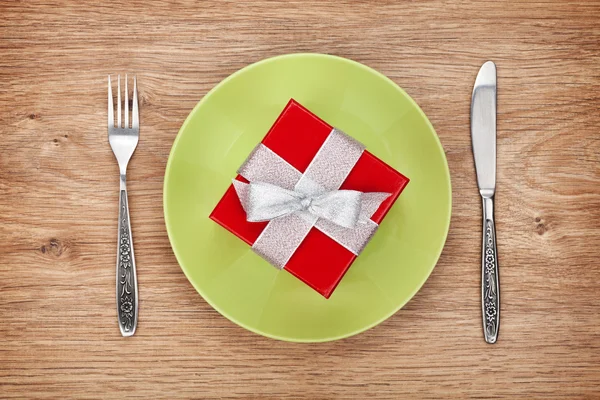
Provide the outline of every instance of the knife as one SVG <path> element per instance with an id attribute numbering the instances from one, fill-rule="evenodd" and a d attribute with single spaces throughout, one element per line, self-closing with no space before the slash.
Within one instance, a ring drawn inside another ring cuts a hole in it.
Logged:
<path id="1" fill-rule="evenodd" d="M 494 200 L 496 181 L 496 108 L 497 89 L 496 80 L 496 67 L 493 62 L 489 61 L 482 65 L 477 76 L 473 90 L 471 104 L 471 130 L 472 146 L 478 185 L 483 205 L 482 279 L 481 284 L 483 329 L 485 341 L 491 344 L 495 343 L 498 337 L 500 310 L 500 306 L 496 234 L 494 218 Z"/>

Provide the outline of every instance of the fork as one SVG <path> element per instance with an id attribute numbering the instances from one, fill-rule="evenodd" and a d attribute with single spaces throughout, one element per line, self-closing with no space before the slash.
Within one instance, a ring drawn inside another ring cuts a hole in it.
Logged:
<path id="1" fill-rule="evenodd" d="M 115 126 L 111 80 L 109 74 L 108 79 L 108 137 L 110 145 L 119 165 L 120 175 L 120 186 L 118 232 L 118 240 L 116 270 L 116 299 L 119 328 L 123 336 L 132 336 L 136 330 L 138 315 L 138 291 L 135 262 L 128 204 L 126 181 L 126 172 L 129 161 L 135 150 L 139 140 L 139 121 L 137 87 L 136 79 L 134 76 L 133 98 L 131 122 L 131 128 L 129 124 L 129 104 L 127 80 L 127 74 L 125 78 L 124 125 L 121 124 L 121 94 L 120 75 L 118 76 L 117 121 Z"/>

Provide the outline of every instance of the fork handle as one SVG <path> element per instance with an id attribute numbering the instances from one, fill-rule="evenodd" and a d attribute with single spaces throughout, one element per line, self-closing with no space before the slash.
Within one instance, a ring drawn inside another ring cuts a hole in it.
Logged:
<path id="1" fill-rule="evenodd" d="M 493 197 L 483 197 L 483 234 L 482 257 L 482 279 L 481 284 L 482 288 L 482 312 L 484 336 L 486 342 L 492 344 L 496 342 L 499 328 L 500 308 L 500 294 L 499 289 L 498 266 L 496 235 L 494 216 L 494 206 Z"/>
<path id="2" fill-rule="evenodd" d="M 138 292 L 135 262 L 128 205 L 127 190 L 125 184 L 125 179 L 122 175 L 119 205 L 118 238 L 117 260 L 116 275 L 116 296 L 119 328 L 123 336 L 132 336 L 136 330 L 138 315 Z"/>

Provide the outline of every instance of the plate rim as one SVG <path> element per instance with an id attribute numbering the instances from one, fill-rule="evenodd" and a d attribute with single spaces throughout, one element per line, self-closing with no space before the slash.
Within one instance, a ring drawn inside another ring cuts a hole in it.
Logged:
<path id="1" fill-rule="evenodd" d="M 384 322 L 405 306 L 421 289 L 437 265 L 447 242 L 452 216 L 452 182 L 447 158 L 439 137 L 430 120 L 417 103 L 405 90 L 384 74 L 366 65 L 348 58 L 329 54 L 319 53 L 302 52 L 298 53 L 290 53 L 269 57 L 244 66 L 219 82 L 199 100 L 189 113 L 179 129 L 171 147 L 165 169 L 163 180 L 163 215 L 170 246 L 179 266 L 188 281 L 201 297 L 215 310 L 221 315 L 235 324 L 251 332 L 268 338 L 287 342 L 302 343 L 318 343 L 335 341 L 351 337 L 367 331 Z M 301 338 L 271 334 L 252 327 L 231 317 L 209 299 L 190 277 L 186 269 L 181 262 L 173 241 L 167 209 L 167 189 L 173 155 L 182 134 L 192 117 L 208 98 L 222 86 L 247 70 L 254 68 L 266 63 L 281 59 L 303 57 L 327 58 L 351 64 L 376 75 L 385 80 L 409 100 L 424 119 L 428 127 L 434 134 L 434 140 L 444 162 L 446 179 L 448 183 L 448 200 L 447 218 L 444 235 L 439 247 L 436 252 L 436 260 L 429 269 L 422 280 L 404 301 L 400 303 L 388 313 L 372 323 L 358 329 L 339 335 L 320 338 Z"/>

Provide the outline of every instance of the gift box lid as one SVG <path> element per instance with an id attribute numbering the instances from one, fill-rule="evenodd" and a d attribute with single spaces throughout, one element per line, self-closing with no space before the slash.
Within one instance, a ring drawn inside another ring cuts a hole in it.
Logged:
<path id="1" fill-rule="evenodd" d="M 334 128 L 292 99 L 285 107 L 261 143 L 285 160 L 299 171 L 304 172 L 331 132 Z M 285 269 L 328 299 L 354 260 L 356 256 L 324 233 L 313 227 L 287 263 Z M 410 180 L 366 150 L 365 150 L 339 189 L 357 190 L 363 192 L 386 192 L 392 194 L 380 206 L 370 219 L 379 225 Z M 231 184 L 209 217 L 252 246 L 269 222 L 247 222 L 246 215 L 234 188 Z M 248 182 L 239 174 L 235 179 L 244 182 Z"/>

